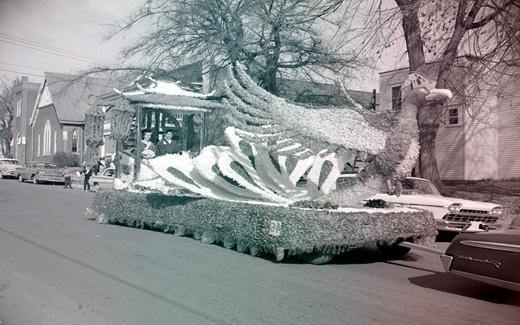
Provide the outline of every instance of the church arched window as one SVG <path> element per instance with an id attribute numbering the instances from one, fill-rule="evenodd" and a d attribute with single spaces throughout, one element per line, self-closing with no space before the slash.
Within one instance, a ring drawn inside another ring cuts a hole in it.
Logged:
<path id="1" fill-rule="evenodd" d="M 51 127 L 50 122 L 48 119 L 45 125 L 43 140 L 43 155 L 50 155 L 51 151 Z"/>
<path id="2" fill-rule="evenodd" d="M 78 152 L 78 133 L 76 129 L 75 128 L 72 132 L 72 152 Z"/>

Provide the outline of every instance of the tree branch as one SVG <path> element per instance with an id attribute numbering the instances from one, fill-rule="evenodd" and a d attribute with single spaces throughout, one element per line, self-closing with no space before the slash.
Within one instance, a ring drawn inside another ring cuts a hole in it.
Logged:
<path id="1" fill-rule="evenodd" d="M 495 7 L 495 11 L 486 16 L 478 21 L 474 22 L 469 25 L 468 29 L 477 29 L 482 27 L 486 25 L 490 22 L 494 20 L 497 16 L 504 12 L 507 9 L 513 4 L 514 4 L 515 0 L 510 0 L 505 4 L 500 7 Z"/>

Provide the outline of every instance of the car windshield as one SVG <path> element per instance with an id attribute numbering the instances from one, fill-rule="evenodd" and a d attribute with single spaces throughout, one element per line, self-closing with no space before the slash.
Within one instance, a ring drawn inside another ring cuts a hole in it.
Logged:
<path id="1" fill-rule="evenodd" d="M 18 164 L 18 161 L 16 160 L 0 160 L 0 164 Z"/>
<path id="2" fill-rule="evenodd" d="M 431 181 L 423 179 L 419 179 L 407 178 L 402 182 L 403 188 L 406 192 L 406 190 L 421 193 L 419 194 L 441 195 L 437 188 L 435 186 Z"/>

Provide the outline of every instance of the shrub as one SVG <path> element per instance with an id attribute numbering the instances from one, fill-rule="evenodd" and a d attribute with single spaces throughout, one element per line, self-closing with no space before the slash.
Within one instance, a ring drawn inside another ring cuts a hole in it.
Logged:
<path id="1" fill-rule="evenodd" d="M 208 243 L 219 243 L 228 248 L 236 247 L 241 252 L 248 250 L 254 255 L 261 253 L 274 254 L 279 261 L 286 255 L 301 255 L 306 253 L 339 254 L 347 250 L 382 241 L 393 243 L 399 238 L 414 238 L 425 244 L 433 244 L 436 234 L 435 223 L 431 213 L 419 210 L 387 209 L 350 209 L 336 210 L 300 208 L 239 203 L 200 198 L 124 192 L 125 191 L 106 191 L 97 194 L 93 202 L 93 211 L 99 215 L 99 219 L 109 223 L 156 230 L 179 235 L 191 235 Z M 278 234 L 272 234 L 273 227 L 278 227 L 282 231 Z"/>
<path id="2" fill-rule="evenodd" d="M 71 153 L 59 152 L 55 154 L 54 154 L 52 158 L 53 163 L 55 163 L 59 168 L 67 166 L 70 167 L 76 167 L 80 166 L 80 155 L 77 153 Z"/>

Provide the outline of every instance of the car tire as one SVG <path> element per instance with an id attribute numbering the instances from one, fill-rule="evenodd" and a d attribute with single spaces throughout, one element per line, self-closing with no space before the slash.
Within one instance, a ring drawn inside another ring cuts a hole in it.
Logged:
<path id="1" fill-rule="evenodd" d="M 92 190 L 94 192 L 99 192 L 100 190 L 99 184 L 95 183 L 94 185 L 93 183 Z"/>
<path id="2" fill-rule="evenodd" d="M 316 265 L 320 265 L 325 264 L 331 261 L 334 256 L 332 255 L 325 254 L 321 253 L 305 253 L 300 257 L 307 263 Z"/>
<path id="3" fill-rule="evenodd" d="M 34 185 L 35 184 L 39 184 L 39 183 L 36 177 L 34 176 L 32 176 L 31 179 Z"/>
<path id="4" fill-rule="evenodd" d="M 398 258 L 405 255 L 410 252 L 411 248 L 405 247 L 400 246 L 399 243 L 405 240 L 401 239 L 395 242 L 390 244 L 390 243 L 382 241 L 378 241 L 376 244 L 378 249 L 385 254 L 385 256 L 392 258 Z M 407 238 L 405 241 L 413 243 L 413 238 Z"/>
<path id="5" fill-rule="evenodd" d="M 19 182 L 24 182 L 23 176 L 22 175 L 18 175 L 18 178 Z"/>

